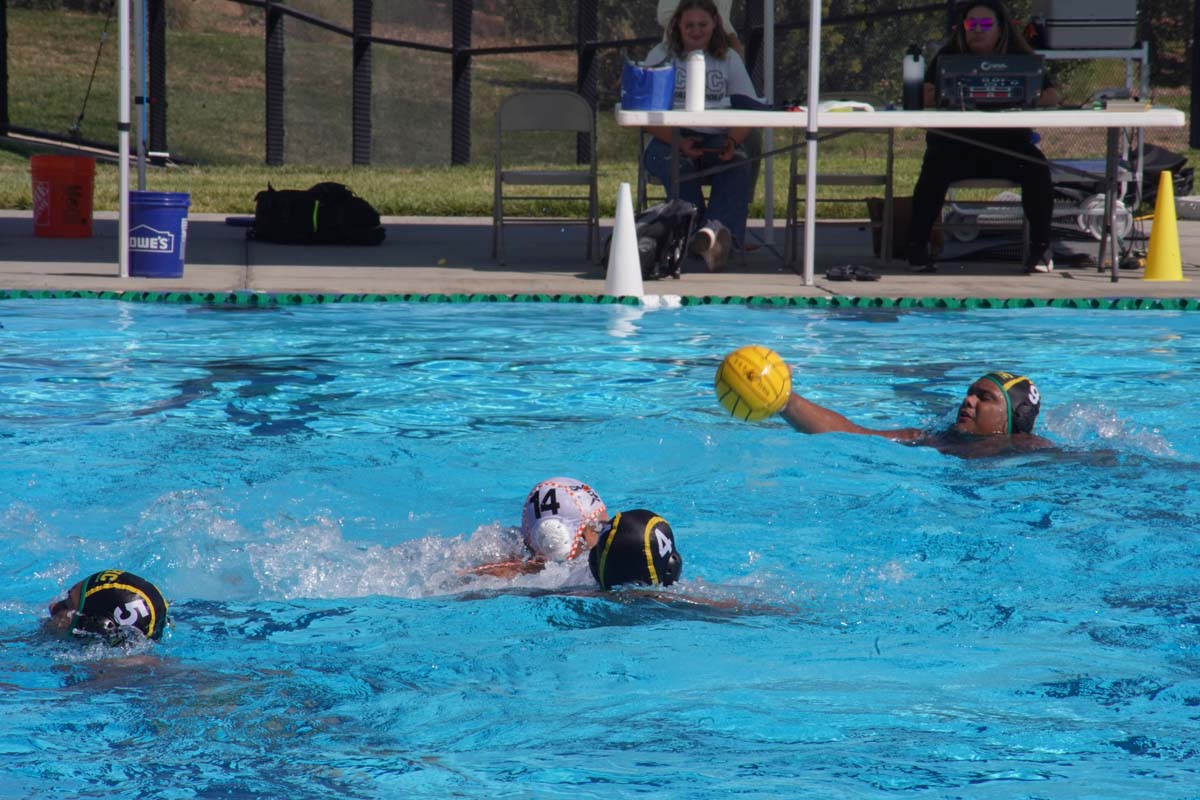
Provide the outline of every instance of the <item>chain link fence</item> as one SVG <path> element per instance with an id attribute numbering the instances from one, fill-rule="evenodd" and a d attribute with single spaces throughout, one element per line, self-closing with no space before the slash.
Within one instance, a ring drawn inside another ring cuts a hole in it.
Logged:
<path id="1" fill-rule="evenodd" d="M 621 59 L 642 56 L 662 34 L 654 18 L 654 4 L 593 0 L 469 0 L 469 152 L 472 163 L 488 163 L 492 156 L 495 112 L 504 95 L 524 88 L 579 88 L 581 53 L 577 46 L 582 11 L 594 7 L 597 49 L 586 51 L 600 116 L 600 160 L 634 159 L 637 134 L 616 128 L 607 112 L 618 99 Z M 268 129 L 264 48 L 269 0 L 173 0 L 166 4 L 166 143 L 172 158 L 213 164 L 263 163 Z M 9 125 L 81 140 L 115 142 L 117 52 L 112 3 L 104 0 L 6 0 Z M 465 0 L 375 1 L 371 18 L 369 159 L 375 166 L 420 167 L 452 164 L 453 148 L 454 7 Z M 289 0 L 285 5 L 301 14 L 283 21 L 283 163 L 349 165 L 354 157 L 355 40 L 343 32 L 354 29 L 353 4 L 347 0 Z M 919 43 L 931 57 L 946 28 L 945 6 L 888 0 L 826 0 L 822 36 L 822 86 L 831 91 L 871 91 L 898 103 L 902 54 L 909 43 Z M 1143 28 L 1157 25 L 1174 4 L 1188 10 L 1167 27 L 1180 35 L 1154 39 L 1152 100 L 1188 110 L 1191 4 L 1142 1 Z M 776 101 L 803 97 L 807 83 L 808 27 L 801 4 L 777 2 Z M 1099 89 L 1141 84 L 1140 63 L 1128 76 L 1122 60 L 1051 61 L 1066 104 L 1082 105 Z M 1052 133 L 1043 140 L 1050 155 L 1084 157 L 1102 153 L 1102 135 Z M 751 27 L 758 11 L 736 1 L 733 16 L 750 53 L 760 52 L 761 32 Z M 1176 151 L 1187 151 L 1188 129 L 1151 131 L 1150 141 Z M 900 154 L 920 154 L 921 133 L 904 132 L 899 139 Z M 1017 16 L 1028 16 L 1031 3 L 1013 2 Z M 549 151 L 547 161 L 572 156 Z M 388 42 L 420 43 L 423 49 Z"/>

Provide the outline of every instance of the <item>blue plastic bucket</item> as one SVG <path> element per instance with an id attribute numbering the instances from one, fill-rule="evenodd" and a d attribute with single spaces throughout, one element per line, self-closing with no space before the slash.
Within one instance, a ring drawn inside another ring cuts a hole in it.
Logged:
<path id="1" fill-rule="evenodd" d="M 623 67 L 621 93 L 621 108 L 625 110 L 670 110 L 673 105 L 676 75 L 676 70 L 672 62 L 656 67 L 646 67 L 635 63 L 627 59 Z"/>
<path id="2" fill-rule="evenodd" d="M 130 191 L 129 255 L 131 276 L 158 278 L 182 278 L 187 234 L 187 214 L 191 197 L 186 193 Z"/>

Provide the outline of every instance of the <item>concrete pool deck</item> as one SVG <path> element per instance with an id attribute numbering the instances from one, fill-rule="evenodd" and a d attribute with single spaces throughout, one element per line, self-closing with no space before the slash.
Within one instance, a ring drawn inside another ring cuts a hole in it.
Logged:
<path id="1" fill-rule="evenodd" d="M 508 264 L 503 267 L 491 258 L 491 218 L 386 217 L 387 240 L 378 247 L 286 246 L 246 240 L 246 228 L 226 224 L 226 215 L 191 213 L 183 278 L 119 278 L 117 273 L 116 214 L 97 213 L 92 239 L 35 238 L 30 211 L 0 211 L 0 290 L 314 293 L 319 294 L 498 294 L 603 295 L 605 287 L 604 267 L 584 260 L 585 234 L 582 228 L 524 224 L 507 228 Z M 769 248 L 762 248 L 720 275 L 686 270 L 679 280 L 646 281 L 645 293 L 694 296 L 945 298 L 1054 299 L 1103 298 L 1191 299 L 1200 297 L 1200 221 L 1178 220 L 1183 281 L 1145 281 L 1141 269 L 1121 269 L 1118 283 L 1092 265 L 1067 266 L 1060 257 L 1051 275 L 1025 275 L 1016 261 L 944 258 L 935 274 L 911 274 L 902 261 L 884 265 L 873 254 L 865 222 L 822 223 L 818 229 L 816 282 L 810 287 Z M 831 281 L 823 276 L 829 267 L 841 264 L 865 265 L 882 277 L 877 281 Z M 1095 258 L 1095 241 L 1064 242 L 1067 249 Z M 776 225 L 774 250 L 782 253 L 783 231 Z M 947 253 L 962 253 L 966 245 L 955 243 Z M 602 239 L 610 232 L 611 220 L 603 220 Z M 751 228 L 762 230 L 762 220 L 751 221 Z"/>

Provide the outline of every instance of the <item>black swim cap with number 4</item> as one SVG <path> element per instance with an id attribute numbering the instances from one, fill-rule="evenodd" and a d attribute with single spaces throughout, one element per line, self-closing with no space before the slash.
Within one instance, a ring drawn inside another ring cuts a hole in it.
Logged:
<path id="1" fill-rule="evenodd" d="M 668 586 L 678 580 L 682 572 L 682 558 L 675 546 L 673 531 L 665 519 L 651 511 L 637 509 L 617 513 L 601 534 L 597 543 L 589 552 L 589 567 L 594 578 L 606 590 L 622 584 L 635 584 Z"/>
<path id="2" fill-rule="evenodd" d="M 132 573 L 116 570 L 108 570 L 92 574 L 81 582 L 79 603 L 71 623 L 72 632 L 79 634 L 97 634 L 110 641 L 121 640 L 129 628 L 137 628 L 146 638 L 159 640 L 167 623 L 168 605 L 159 590 L 151 583 Z"/>

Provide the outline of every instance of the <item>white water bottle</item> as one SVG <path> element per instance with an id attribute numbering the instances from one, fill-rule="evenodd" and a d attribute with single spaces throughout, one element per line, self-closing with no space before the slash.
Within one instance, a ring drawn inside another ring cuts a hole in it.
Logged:
<path id="1" fill-rule="evenodd" d="M 695 50 L 690 52 L 687 59 L 685 103 L 685 110 L 691 112 L 699 112 L 705 110 L 705 99 L 706 69 L 705 56 L 703 50 Z"/>
<path id="2" fill-rule="evenodd" d="M 924 106 L 924 80 L 926 67 L 924 58 L 919 47 L 914 43 L 908 48 L 903 59 L 903 98 L 902 107 L 906 110 L 921 110 Z"/>

